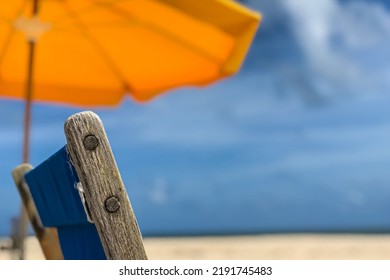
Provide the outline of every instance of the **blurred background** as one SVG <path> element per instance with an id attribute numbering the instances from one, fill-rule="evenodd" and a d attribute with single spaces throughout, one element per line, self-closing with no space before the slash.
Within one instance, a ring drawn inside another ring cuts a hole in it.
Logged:
<path id="1" fill-rule="evenodd" d="M 390 232 L 390 17 L 390 2 L 386 0 L 242 0 L 240 2 L 262 13 L 264 18 L 242 70 L 238 75 L 207 87 L 178 89 L 150 103 L 139 105 L 126 98 L 118 108 L 105 108 L 94 110 L 102 119 L 142 232 L 144 236 L 231 235 L 277 233 L 386 233 Z M 10 174 L 11 170 L 21 162 L 23 111 L 23 102 L 0 99 L 0 237 L 10 234 L 10 218 L 19 215 L 20 200 Z M 37 103 L 33 107 L 31 150 L 31 163 L 35 166 L 61 148 L 66 142 L 62 126 L 68 116 L 84 109 Z"/>

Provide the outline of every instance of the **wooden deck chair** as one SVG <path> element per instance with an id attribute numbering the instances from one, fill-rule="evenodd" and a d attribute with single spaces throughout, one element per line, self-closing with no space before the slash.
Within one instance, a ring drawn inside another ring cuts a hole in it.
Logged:
<path id="1" fill-rule="evenodd" d="M 83 112 L 69 117 L 65 124 L 65 132 L 68 144 L 35 168 L 23 165 L 14 170 L 14 177 L 37 236 L 46 257 L 50 259 L 135 259 L 142 260 L 147 259 L 138 225 L 125 188 L 121 178 L 103 126 L 98 116 L 91 112 Z"/>
<path id="2" fill-rule="evenodd" d="M 63 259 L 63 256 L 60 247 L 56 228 L 46 228 L 43 226 L 37 211 L 35 204 L 33 200 L 29 189 L 23 176 L 33 168 L 30 164 L 22 164 L 15 168 L 12 173 L 15 184 L 19 192 L 24 207 L 36 236 L 41 246 L 42 251 L 46 259 L 53 260 L 58 260 Z M 23 255 L 18 258 L 20 259 L 24 259 L 24 244 L 18 244 L 20 248 L 23 248 Z M 19 240 L 20 243 L 24 243 L 24 240 Z"/>

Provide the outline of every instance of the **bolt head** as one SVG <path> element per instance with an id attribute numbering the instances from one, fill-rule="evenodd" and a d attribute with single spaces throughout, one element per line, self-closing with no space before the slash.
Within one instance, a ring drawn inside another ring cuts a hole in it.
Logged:
<path id="1" fill-rule="evenodd" d="M 114 213 L 118 211 L 120 207 L 120 202 L 118 198 L 114 196 L 107 198 L 105 202 L 105 209 L 110 213 Z"/>
<path id="2" fill-rule="evenodd" d="M 99 144 L 99 140 L 97 139 L 95 135 L 89 135 L 85 137 L 83 141 L 84 147 L 88 150 L 92 150 L 96 149 Z"/>

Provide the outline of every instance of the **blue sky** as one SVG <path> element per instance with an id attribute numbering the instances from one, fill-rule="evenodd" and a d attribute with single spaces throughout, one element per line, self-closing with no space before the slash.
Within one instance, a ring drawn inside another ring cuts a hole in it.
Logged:
<path id="1" fill-rule="evenodd" d="M 390 148 L 390 105 L 390 7 L 387 1 L 285 0 L 249 0 L 241 1 L 264 14 L 264 22 L 256 37 L 243 69 L 237 76 L 204 88 L 190 88 L 176 90 L 146 105 L 137 105 L 127 99 L 117 108 L 95 110 L 103 121 L 142 231 L 146 235 L 175 234 L 242 233 L 273 231 L 359 231 L 366 230 L 381 231 L 390 229 Z M 0 235 L 9 234 L 9 218 L 18 214 L 19 200 L 9 172 L 21 161 L 23 106 L 21 102 L 0 100 L 0 216 Z M 37 104 L 33 108 L 31 163 L 37 165 L 65 144 L 62 124 L 68 116 L 83 109 Z"/>

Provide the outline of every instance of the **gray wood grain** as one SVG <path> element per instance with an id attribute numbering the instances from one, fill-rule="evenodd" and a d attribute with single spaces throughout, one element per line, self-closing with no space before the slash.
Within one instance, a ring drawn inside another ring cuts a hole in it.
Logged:
<path id="1" fill-rule="evenodd" d="M 108 140 L 102 123 L 98 116 L 92 112 L 83 112 L 71 116 L 65 123 L 64 128 L 67 141 L 67 145 L 70 156 L 78 174 L 85 193 L 86 202 L 100 237 L 107 259 L 124 260 L 130 259 L 139 260 L 147 259 L 143 244 L 142 237 L 125 188 L 119 172 Z"/>
<path id="2" fill-rule="evenodd" d="M 12 171 L 12 175 L 16 186 L 19 192 L 24 207 L 33 229 L 38 240 L 40 244 L 44 255 L 46 259 L 53 260 L 59 260 L 63 259 L 62 251 L 60 247 L 57 230 L 54 228 L 45 228 L 42 224 L 34 202 L 29 189 L 24 179 L 25 173 L 31 170 L 32 166 L 29 164 L 21 164 Z"/>

